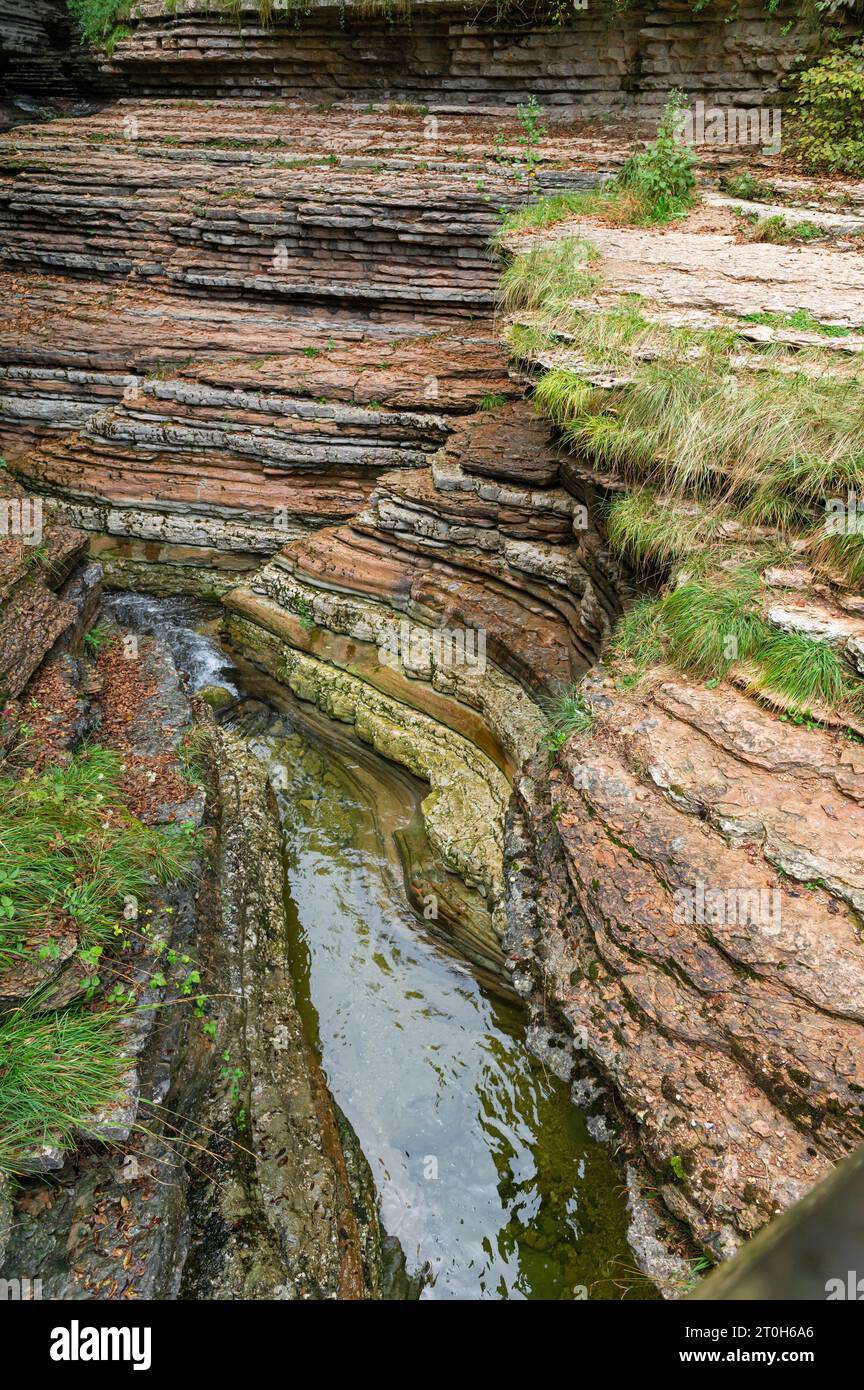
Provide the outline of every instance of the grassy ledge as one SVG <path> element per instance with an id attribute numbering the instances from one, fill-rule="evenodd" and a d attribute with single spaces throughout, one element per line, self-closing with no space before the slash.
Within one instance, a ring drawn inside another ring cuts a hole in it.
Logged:
<path id="1" fill-rule="evenodd" d="M 771 622 L 772 574 L 783 570 L 805 576 L 791 585 L 842 617 L 843 590 L 864 578 L 864 535 L 832 533 L 826 522 L 831 506 L 864 490 L 864 380 L 854 356 L 830 350 L 830 341 L 855 330 L 819 323 L 808 314 L 754 314 L 710 328 L 676 327 L 637 295 L 611 296 L 604 288 L 603 262 L 584 222 L 625 220 L 638 226 L 668 222 L 692 201 L 691 169 L 672 135 L 677 110 L 675 98 L 665 111 L 656 143 L 627 162 L 631 169 L 650 156 L 651 178 L 642 180 L 638 209 L 630 201 L 631 182 L 624 176 L 589 195 L 557 196 L 516 213 L 503 230 L 542 229 L 579 214 L 579 235 L 537 236 L 520 255 L 518 238 L 503 242 L 509 254 L 499 287 L 510 348 L 533 370 L 535 407 L 552 421 L 577 464 L 609 483 L 604 520 L 609 546 L 643 576 L 648 596 L 620 624 L 610 653 L 631 683 L 654 666 L 672 666 L 713 684 L 726 677 L 794 711 L 845 720 L 856 729 L 864 716 L 864 684 L 843 638 L 814 629 L 783 631 Z M 748 340 L 748 323 L 812 335 L 813 343 Z"/>

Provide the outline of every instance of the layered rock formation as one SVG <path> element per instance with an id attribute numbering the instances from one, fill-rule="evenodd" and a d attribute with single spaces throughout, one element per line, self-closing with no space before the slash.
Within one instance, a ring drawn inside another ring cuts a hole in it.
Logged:
<path id="1" fill-rule="evenodd" d="M 566 744 L 555 769 L 543 755 L 521 774 L 547 730 L 544 707 L 595 663 L 633 587 L 602 541 L 602 507 L 625 483 L 563 453 L 508 369 L 492 315 L 498 270 L 486 247 L 500 208 L 524 201 L 526 190 L 583 187 L 618 165 L 625 147 L 615 133 L 602 148 L 577 126 L 556 128 L 536 146 L 523 122 L 487 112 L 445 114 L 264 100 L 154 102 L 139 95 L 84 120 L 20 129 L 3 150 L 0 212 L 11 307 L 0 325 L 2 445 L 14 473 L 88 531 L 112 584 L 223 597 L 227 640 L 264 674 L 320 707 L 427 782 L 426 830 L 446 866 L 479 893 L 542 1031 L 566 1021 L 580 1062 L 601 1078 L 662 1180 L 665 1202 L 720 1256 L 804 1190 L 860 1133 L 861 868 L 857 860 L 859 758 L 849 741 L 783 724 L 746 697 L 667 677 L 635 695 L 598 678 L 591 688 L 598 726 Z M 170 16 L 144 4 L 140 24 L 116 52 L 113 67 L 145 92 L 282 96 L 312 78 L 319 89 L 440 95 L 455 103 L 593 92 L 597 106 L 625 105 L 623 83 L 607 71 L 553 71 L 546 44 L 566 69 L 571 32 L 474 26 L 440 6 L 422 7 L 412 30 L 309 24 L 287 33 L 244 25 L 243 50 L 230 24 L 190 4 Z M 604 294 L 653 296 L 675 325 L 722 326 L 744 314 L 837 313 L 848 329 L 864 322 L 855 255 L 756 246 L 742 263 L 731 233 L 629 233 L 583 226 L 604 254 Z M 694 912 L 677 921 L 679 896 L 701 886 L 780 895 L 776 934 L 746 914 L 729 931 Z M 823 594 L 816 615 L 805 600 L 777 601 L 778 626 L 802 624 L 858 651 L 857 609 Z M 681 71 L 659 50 L 628 85 L 627 105 L 650 107 Z M 687 84 L 730 96 L 727 70 L 714 54 Z M 670 7 L 684 54 L 708 53 L 704 15 L 682 25 Z M 237 1197 L 249 1222 L 272 1175 L 266 1161 Z M 255 1283 L 229 1238 L 221 1290 Z M 751 337 L 808 347 L 807 331 L 752 324 Z M 529 363 L 587 367 L 561 339 Z M 628 19 L 637 41 L 652 25 L 661 46 L 662 13 Z M 512 783 L 519 793 L 505 845 L 504 820 Z M 762 57 L 773 74 L 787 61 L 773 48 Z M 833 342 L 848 354 L 861 347 L 853 332 Z M 633 75 L 628 47 L 609 61 Z M 756 76 L 733 95 L 763 94 Z"/>
<path id="2" fill-rule="evenodd" d="M 626 1113 L 636 1118 L 645 1151 L 664 1178 L 663 1199 L 717 1257 L 724 1257 L 778 1211 L 795 1200 L 861 1137 L 864 1088 L 864 950 L 860 941 L 862 759 L 856 746 L 782 723 L 743 696 L 669 679 L 633 700 L 600 683 L 591 692 L 600 716 L 594 733 L 573 738 L 551 775 L 540 769 L 522 784 L 516 848 L 521 869 L 511 918 L 513 962 L 533 969 L 545 995 L 554 998 L 576 1037 L 577 1053 L 599 1067 Z"/>
<path id="3" fill-rule="evenodd" d="M 442 118 L 427 146 L 420 115 L 240 106 L 196 109 L 122 105 L 91 118 L 22 131 L 8 167 L 6 260 L 24 310 L 9 317 L 4 332 L 3 443 L 12 466 L 98 535 L 94 548 L 113 580 L 159 590 L 221 594 L 291 536 L 301 538 L 228 598 L 235 639 L 255 648 L 250 621 L 269 635 L 256 652 L 261 663 L 284 676 L 285 651 L 299 644 L 321 665 L 314 686 L 343 669 L 406 705 L 434 710 L 456 738 L 444 784 L 453 786 L 465 761 L 458 744 L 464 733 L 481 743 L 491 804 L 479 797 L 461 839 L 493 834 L 472 875 L 453 835 L 445 836 L 452 865 L 481 883 L 498 914 L 502 896 L 500 833 L 477 830 L 484 817 L 500 827 L 502 799 L 495 763 L 512 774 L 536 742 L 542 722 L 536 704 L 589 665 L 620 607 L 617 569 L 604 558 L 585 497 L 562 486 L 548 431 L 517 398 L 490 321 L 498 272 L 487 246 L 501 203 L 521 200 L 527 175 L 517 135 L 492 116 Z M 579 139 L 564 130 L 537 157 L 540 184 L 572 186 L 597 175 L 558 166 Z M 428 644 L 439 628 L 483 644 L 482 662 L 439 659 Z"/>
<path id="4" fill-rule="evenodd" d="M 108 89 L 111 80 L 98 72 L 98 60 L 80 44 L 74 23 L 63 0 L 3 0 L 0 4 L 0 102 L 17 101 L 24 105 L 0 110 L 0 123 L 9 115 L 21 120 L 19 113 L 25 106 L 32 111 L 39 103 L 49 106 L 60 98 L 93 96 Z"/>
<path id="5" fill-rule="evenodd" d="M 817 43 L 815 33 L 787 32 L 790 15 L 781 10 L 769 18 L 760 4 L 743 4 L 730 16 L 671 1 L 611 13 L 587 4 L 564 17 L 561 8 L 545 5 L 479 6 L 472 12 L 452 0 L 417 0 L 377 8 L 327 0 L 304 9 L 290 3 L 267 6 L 267 24 L 252 3 L 239 6 L 237 28 L 226 22 L 211 0 L 182 0 L 170 8 L 159 0 L 145 0 L 135 11 L 131 34 L 116 46 L 107 69 L 148 95 L 169 89 L 178 94 L 213 97 L 229 88 L 235 96 L 281 95 L 307 92 L 453 104 L 512 104 L 535 92 L 549 106 L 579 106 L 585 111 L 654 115 L 673 84 L 714 101 L 750 106 L 765 106 L 802 49 Z"/>
<path id="6" fill-rule="evenodd" d="M 96 567 L 84 565 L 88 544 L 87 534 L 63 523 L 58 524 L 46 518 L 41 499 L 30 494 L 0 469 L 0 691 L 3 701 L 19 696 L 48 653 L 62 640 L 79 643 L 86 618 L 92 611 L 92 599 L 102 576 Z"/>
<path id="7" fill-rule="evenodd" d="M 494 296 L 495 271 L 485 249 L 498 201 L 514 197 L 515 179 L 478 155 L 459 163 L 445 157 L 458 140 L 489 141 L 492 123 L 454 122 L 437 166 L 406 180 L 394 146 L 423 132 L 418 118 L 390 117 L 379 126 L 357 113 L 333 123 L 302 107 L 279 116 L 246 107 L 201 112 L 192 129 L 188 113 L 175 107 L 117 108 L 91 119 L 22 130 L 6 163 L 6 265 L 14 271 L 3 337 L 3 447 L 11 463 L 46 490 L 74 501 L 73 513 L 85 526 L 119 538 L 113 553 L 131 558 L 153 586 L 153 561 L 185 569 L 216 566 L 229 574 L 276 550 L 285 538 L 356 514 L 384 469 L 422 466 L 448 434 L 448 421 L 487 399 L 514 393 L 486 318 Z M 371 140 L 382 157 L 362 153 Z"/>

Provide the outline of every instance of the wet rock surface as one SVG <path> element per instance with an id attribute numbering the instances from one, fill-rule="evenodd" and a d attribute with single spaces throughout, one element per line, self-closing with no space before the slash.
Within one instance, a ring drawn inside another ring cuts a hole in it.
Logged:
<path id="1" fill-rule="evenodd" d="M 62 584 L 83 553 L 83 527 L 110 581 L 133 589 L 225 597 L 227 637 L 248 660 L 428 782 L 425 826 L 446 865 L 484 899 L 473 927 L 482 956 L 487 909 L 505 938 L 514 989 L 535 1010 L 533 1042 L 584 1103 L 597 1099 L 597 1076 L 656 1174 L 667 1206 L 719 1258 L 807 1189 L 861 1134 L 860 764 L 854 743 L 780 722 L 745 696 L 666 678 L 629 697 L 597 678 L 597 729 L 568 742 L 554 768 L 543 754 L 520 774 L 545 732 L 544 704 L 591 668 L 617 622 L 631 582 L 603 545 L 598 504 L 623 483 L 562 454 L 508 370 L 493 314 L 498 269 L 487 249 L 500 209 L 524 202 L 528 183 L 515 125 L 498 111 L 442 112 L 428 141 L 422 112 L 286 100 L 196 101 L 219 78 L 241 95 L 257 71 L 276 94 L 300 81 L 262 30 L 242 56 L 223 22 L 187 5 L 175 18 L 146 5 L 141 26 L 116 52 L 114 67 L 161 93 L 191 83 L 194 104 L 132 98 L 81 119 L 18 127 L 0 154 L 0 214 L 9 305 L 0 324 L 0 440 L 17 479 L 48 494 L 77 529 L 56 532 Z M 214 1066 L 211 1045 L 172 1025 L 141 1053 L 140 1096 L 168 1098 L 183 1136 L 176 1155 L 170 1126 L 114 1160 L 86 1151 L 49 1200 L 35 1178 L 11 1241 L 15 1259 L 35 1240 L 50 1287 L 113 1297 L 126 1286 L 158 1296 L 363 1297 L 379 1293 L 379 1237 L 363 1166 L 302 1042 L 283 951 L 274 823 L 263 776 L 229 734 L 211 732 L 222 782 L 210 806 L 225 894 L 220 918 L 210 877 L 180 930 L 204 940 L 216 979 L 230 980 L 240 1002 L 217 1019 L 228 1077 Z M 663 321 L 710 327 L 755 312 L 824 314 L 854 328 L 864 321 L 859 257 L 837 248 L 740 247 L 727 233 L 620 229 L 576 225 L 604 255 L 604 294 L 640 293 Z M 548 135 L 531 176 L 538 190 L 587 186 L 619 165 L 628 141 L 613 130 L 605 140 L 575 123 Z M 861 655 L 860 611 L 779 573 L 768 612 L 771 621 Z M 22 686 L 82 603 L 25 573 L 16 555 L 9 584 L 32 608 L 41 642 L 24 656 L 7 633 L 9 680 Z M 443 659 L 435 639 L 452 630 L 483 636 L 484 663 Z M 192 1182 L 184 1159 L 198 1113 L 210 1115 L 210 1148 Z M 733 917 L 706 918 L 699 888 L 736 891 Z M 509 54 L 500 83 L 514 97 L 523 56 Z M 563 342 L 541 364 L 574 365 Z M 422 862 L 410 874 L 417 893 L 432 877 Z M 518 791 L 504 844 L 510 778 Z M 75 1228 L 69 1257 L 57 1255 L 63 1233 Z"/>
<path id="2" fill-rule="evenodd" d="M 346 1121 L 336 1111 L 319 1066 L 303 1034 L 289 971 L 278 822 L 263 767 L 234 734 L 213 733 L 219 792 L 219 880 L 222 930 L 212 949 L 231 998 L 220 1020 L 218 1046 L 231 1061 L 222 1069 L 208 1107 L 214 1125 L 191 1194 L 193 1252 L 186 1277 L 186 1296 L 213 1298 L 363 1298 L 380 1296 L 380 1232 L 371 1181 Z"/>

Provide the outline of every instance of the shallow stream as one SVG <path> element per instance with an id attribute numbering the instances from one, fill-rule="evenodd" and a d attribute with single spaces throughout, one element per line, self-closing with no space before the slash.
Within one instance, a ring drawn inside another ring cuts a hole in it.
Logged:
<path id="1" fill-rule="evenodd" d="M 285 876 L 295 988 L 308 1035 L 320 1054 L 331 1091 L 358 1135 L 379 1192 L 383 1226 L 403 1244 L 409 1273 L 423 1278 L 423 1299 L 645 1297 L 626 1240 L 626 1215 L 620 1179 L 605 1149 L 591 1140 L 565 1086 L 526 1050 L 526 1015 L 486 973 L 476 972 L 409 902 L 400 847 L 403 832 L 417 827 L 423 786 L 348 737 L 344 728 L 307 711 L 287 694 L 279 710 L 248 701 L 229 717 L 269 769 L 283 825 Z M 243 681 L 213 636 L 212 613 L 194 601 L 123 595 L 108 600 L 113 615 L 125 628 L 155 633 L 168 643 L 194 689 L 215 682 L 242 693 Z"/>

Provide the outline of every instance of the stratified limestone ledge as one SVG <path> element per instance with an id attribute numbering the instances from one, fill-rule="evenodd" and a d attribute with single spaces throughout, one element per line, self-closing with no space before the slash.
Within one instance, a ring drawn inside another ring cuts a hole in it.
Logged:
<path id="1" fill-rule="evenodd" d="M 448 868 L 486 897 L 493 911 L 493 923 L 501 930 L 500 904 L 503 891 L 503 819 L 511 792 L 506 778 L 491 760 L 464 738 L 434 720 L 385 695 L 362 680 L 287 645 L 263 629 L 232 613 L 227 618 L 227 634 L 236 647 L 296 694 L 331 717 L 353 726 L 358 737 L 384 756 L 405 767 L 432 787 L 421 806 L 429 840 Z"/>
<path id="2" fill-rule="evenodd" d="M 226 600 L 228 608 L 253 618 L 264 604 L 274 623 L 283 614 L 308 614 L 315 627 L 368 646 L 366 678 L 375 684 L 376 672 L 368 663 L 379 663 L 414 684 L 416 690 L 406 690 L 405 699 L 411 704 L 422 704 L 426 685 L 478 713 L 499 747 L 509 768 L 515 771 L 536 748 L 546 727 L 545 715 L 527 693 L 489 659 L 485 651 L 485 634 L 427 624 L 424 620 L 435 616 L 414 611 L 420 607 L 409 602 L 405 614 L 352 593 L 335 592 L 304 582 L 289 571 L 281 555 L 258 571 L 247 585 L 234 590 Z M 294 621 L 291 645 L 304 646 L 303 635 Z M 460 660 L 457 644 L 461 635 L 468 660 Z"/>

